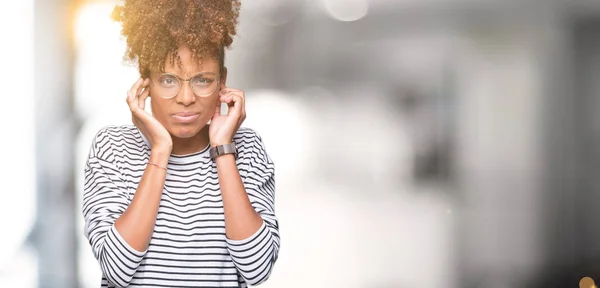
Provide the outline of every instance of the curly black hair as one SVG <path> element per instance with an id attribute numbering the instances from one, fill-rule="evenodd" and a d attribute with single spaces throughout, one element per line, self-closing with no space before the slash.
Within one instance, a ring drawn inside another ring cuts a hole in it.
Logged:
<path id="1" fill-rule="evenodd" d="M 126 38 L 127 48 L 124 59 L 137 64 L 140 73 L 144 78 L 149 77 L 151 71 L 163 71 L 167 57 L 172 65 L 176 62 L 181 65 L 177 49 L 183 45 L 187 46 L 198 60 L 207 57 L 217 58 L 222 69 L 224 65 L 224 48 L 229 48 L 233 41 L 232 37 L 236 34 L 239 12 L 241 5 L 240 0 L 126 0 L 124 4 L 115 6 L 112 16 L 114 20 L 122 23 L 122 29 L 121 34 Z"/>

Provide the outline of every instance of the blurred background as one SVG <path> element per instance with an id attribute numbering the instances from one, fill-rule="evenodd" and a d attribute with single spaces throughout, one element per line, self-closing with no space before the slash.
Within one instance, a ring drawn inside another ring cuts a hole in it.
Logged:
<path id="1" fill-rule="evenodd" d="M 253 0 L 243 1 L 238 34 L 225 62 L 229 69 L 228 85 L 247 91 L 247 125 L 260 133 L 277 167 L 276 211 L 280 219 L 283 248 L 270 280 L 261 287 L 363 287 L 367 288 L 426 287 L 578 287 L 579 279 L 588 275 L 600 283 L 600 219 L 595 212 L 600 200 L 600 0 Z M 0 255 L 0 287 L 99 287 L 100 269 L 83 234 L 81 207 L 83 165 L 94 134 L 105 125 L 131 123 L 124 96 L 138 76 L 136 68 L 122 62 L 125 45 L 118 25 L 108 18 L 117 0 L 0 0 L 2 110 L 0 114 L 1 148 Z"/>

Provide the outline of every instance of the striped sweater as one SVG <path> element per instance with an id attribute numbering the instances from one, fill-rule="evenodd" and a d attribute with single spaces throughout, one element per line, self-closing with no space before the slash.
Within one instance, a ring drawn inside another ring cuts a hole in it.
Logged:
<path id="1" fill-rule="evenodd" d="M 85 221 L 85 234 L 102 271 L 101 287 L 245 287 L 262 283 L 269 277 L 278 256 L 280 241 L 277 218 L 274 211 L 274 165 L 264 148 L 262 140 L 256 132 L 248 128 L 240 128 L 234 137 L 238 152 L 236 163 L 252 206 L 262 216 L 263 224 L 255 234 L 245 240 L 231 240 L 226 237 L 223 204 L 220 192 L 216 163 L 209 158 L 208 147 L 199 152 L 187 155 L 171 155 L 153 235 L 146 251 L 136 251 L 123 239 L 115 228 L 114 222 L 125 211 L 132 200 L 150 156 L 149 142 L 134 125 L 106 126 L 95 135 L 84 170 L 85 176 L 82 210 Z"/>

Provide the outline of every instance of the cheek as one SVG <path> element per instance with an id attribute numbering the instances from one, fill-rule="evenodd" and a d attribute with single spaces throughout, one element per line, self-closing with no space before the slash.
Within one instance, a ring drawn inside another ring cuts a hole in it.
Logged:
<path id="1" fill-rule="evenodd" d="M 203 105 L 205 110 L 208 111 L 212 112 L 214 110 L 210 109 L 213 108 L 217 106 L 220 102 L 220 98 L 219 93 L 217 90 L 215 93 L 203 99 L 202 104 Z"/>
<path id="2" fill-rule="evenodd" d="M 163 126 L 165 124 L 164 121 L 167 117 L 167 111 L 165 111 L 164 105 L 158 101 L 153 101 L 151 100 L 150 102 L 152 114 L 155 118 L 162 122 Z"/>

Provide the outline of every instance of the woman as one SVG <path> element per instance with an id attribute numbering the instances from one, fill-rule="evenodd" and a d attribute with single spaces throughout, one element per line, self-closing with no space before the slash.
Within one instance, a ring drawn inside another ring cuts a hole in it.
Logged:
<path id="1" fill-rule="evenodd" d="M 83 204 L 86 236 L 102 270 L 102 287 L 144 286 L 179 287 L 246 287 L 264 282 L 271 273 L 279 251 L 278 221 L 274 211 L 274 165 L 265 150 L 259 134 L 248 128 L 239 128 L 245 118 L 244 91 L 226 87 L 227 70 L 224 66 L 224 49 L 230 46 L 235 33 L 240 1 L 218 0 L 155 1 L 130 0 L 115 8 L 113 17 L 122 23 L 128 49 L 126 58 L 137 61 L 141 77 L 128 92 L 127 99 L 134 125 L 110 126 L 101 129 L 94 138 L 86 165 Z M 220 114 L 221 102 L 228 104 L 229 114 Z M 151 102 L 152 115 L 144 110 L 147 97 Z"/>

